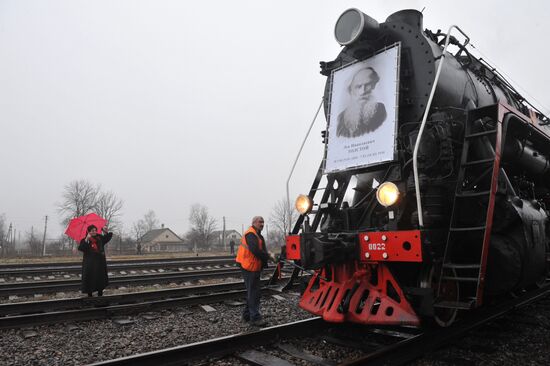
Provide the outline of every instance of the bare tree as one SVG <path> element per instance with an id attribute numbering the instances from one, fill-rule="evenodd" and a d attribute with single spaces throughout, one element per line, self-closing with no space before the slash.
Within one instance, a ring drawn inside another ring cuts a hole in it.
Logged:
<path id="1" fill-rule="evenodd" d="M 191 225 L 191 229 L 187 237 L 194 240 L 194 249 L 197 250 L 197 246 L 200 246 L 204 248 L 208 248 L 217 224 L 215 219 L 209 215 L 208 208 L 200 204 L 195 204 L 191 206 L 189 221 Z"/>
<path id="2" fill-rule="evenodd" d="M 153 210 L 149 210 L 142 219 L 140 219 L 132 224 L 131 232 L 133 237 L 135 238 L 136 245 L 141 242 L 143 236 L 149 231 L 160 228 L 159 220 L 157 218 L 156 214 Z"/>
<path id="3" fill-rule="evenodd" d="M 109 224 L 109 229 L 114 232 L 119 228 L 121 224 L 120 220 L 121 212 L 123 205 L 123 201 L 116 196 L 113 192 L 109 191 L 104 191 L 106 192 L 98 191 L 97 198 L 94 207 L 95 212 L 100 216 L 107 220 Z"/>
<path id="4" fill-rule="evenodd" d="M 157 229 L 160 227 L 160 223 L 157 217 L 155 212 L 153 210 L 149 210 L 144 216 L 142 220 L 140 220 L 141 225 L 142 223 L 143 229 L 146 233 L 147 232 L 151 230 Z"/>
<path id="5" fill-rule="evenodd" d="M 94 185 L 88 181 L 84 180 L 75 180 L 66 185 L 64 190 L 62 203 L 58 204 L 58 210 L 62 217 L 62 224 L 67 225 L 70 219 L 84 215 L 94 211 L 97 201 L 99 195 L 100 187 Z"/>
<path id="6" fill-rule="evenodd" d="M 37 256 L 42 254 L 42 245 L 41 241 L 38 237 L 34 235 L 34 231 L 32 229 L 31 232 L 27 234 L 26 242 L 32 254 L 33 255 Z"/>
<path id="7" fill-rule="evenodd" d="M 7 251 L 7 247 L 9 246 L 9 242 L 8 231 L 6 224 L 6 219 L 5 214 L 0 214 L 0 253 L 3 257 Z"/>
<path id="8" fill-rule="evenodd" d="M 78 217 L 93 212 L 104 218 L 108 221 L 111 230 L 117 229 L 121 225 L 120 218 L 123 205 L 123 201 L 117 198 L 113 192 L 109 191 L 102 191 L 101 186 L 93 184 L 86 180 L 75 180 L 66 185 L 63 194 L 63 201 L 58 205 L 58 211 L 62 216 L 61 225 L 66 226 L 72 218 Z M 71 242 L 71 249 L 75 243 Z"/>
<path id="9" fill-rule="evenodd" d="M 272 231 L 276 234 L 271 238 L 276 239 L 276 243 L 272 243 L 280 246 L 280 245 L 284 244 L 286 234 L 289 232 L 296 221 L 298 217 L 298 213 L 294 210 L 290 210 L 290 216 L 289 213 L 286 198 L 282 198 L 276 202 L 272 209 L 271 213 L 269 217 L 270 229 L 270 235 Z"/>
<path id="10" fill-rule="evenodd" d="M 138 221 L 133 223 L 131 231 L 133 236 L 135 237 L 136 242 L 139 242 L 145 233 L 144 226 L 142 220 L 138 220 Z"/>

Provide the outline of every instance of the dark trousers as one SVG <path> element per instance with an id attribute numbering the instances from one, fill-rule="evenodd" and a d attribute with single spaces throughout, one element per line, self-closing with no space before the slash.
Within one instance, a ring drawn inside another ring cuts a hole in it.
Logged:
<path id="1" fill-rule="evenodd" d="M 261 271 L 253 272 L 247 271 L 243 269 L 242 272 L 247 294 L 246 304 L 242 315 L 243 319 L 253 321 L 261 319 L 261 315 L 259 310 L 260 304 L 260 277 Z"/>

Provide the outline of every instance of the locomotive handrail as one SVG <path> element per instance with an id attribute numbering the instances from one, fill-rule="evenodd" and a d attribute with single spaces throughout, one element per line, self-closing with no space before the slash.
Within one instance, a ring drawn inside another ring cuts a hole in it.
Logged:
<path id="1" fill-rule="evenodd" d="M 286 189 L 287 207 L 288 223 L 289 227 L 288 228 L 288 232 L 290 233 L 292 225 L 291 218 L 291 209 L 289 189 L 289 183 L 294 171 L 295 167 L 300 156 L 306 141 L 315 122 L 323 104 L 323 100 L 322 98 L 318 108 L 306 134 L 293 164 L 286 183 Z"/>
<path id="2" fill-rule="evenodd" d="M 430 108 L 434 97 L 435 91 L 445 58 L 445 53 L 450 41 L 450 36 L 453 29 L 456 29 L 466 37 L 466 46 L 469 42 L 470 38 L 456 25 L 452 25 L 447 33 L 444 47 L 441 55 L 440 60 L 430 94 L 425 110 L 413 152 L 413 168 L 415 188 L 419 223 L 420 228 L 424 227 L 422 207 L 420 192 L 420 188 L 418 172 L 417 159 L 418 151 Z"/>

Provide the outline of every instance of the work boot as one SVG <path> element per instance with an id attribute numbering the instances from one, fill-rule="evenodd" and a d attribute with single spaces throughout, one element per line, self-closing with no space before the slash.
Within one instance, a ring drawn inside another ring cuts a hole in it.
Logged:
<path id="1" fill-rule="evenodd" d="M 253 326 L 262 327 L 263 327 L 267 325 L 267 323 L 263 318 L 259 318 L 259 319 L 254 320 L 249 323 Z"/>
<path id="2" fill-rule="evenodd" d="M 250 318 L 246 316 L 242 316 L 241 319 L 242 322 L 246 323 L 250 322 Z"/>

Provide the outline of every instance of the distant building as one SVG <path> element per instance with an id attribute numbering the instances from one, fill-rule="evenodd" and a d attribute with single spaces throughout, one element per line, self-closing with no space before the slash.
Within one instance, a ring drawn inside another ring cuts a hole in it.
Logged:
<path id="1" fill-rule="evenodd" d="M 181 238 L 168 228 L 161 228 L 152 230 L 144 234 L 141 239 L 142 251 L 145 252 L 176 252 L 187 251 L 188 249 Z"/>
<path id="2" fill-rule="evenodd" d="M 235 243 L 236 247 L 240 244 L 241 234 L 235 230 L 230 229 L 225 231 L 225 244 L 228 249 L 229 247 L 229 243 L 232 239 Z M 213 247 L 223 248 L 224 244 L 223 237 L 223 230 L 219 230 L 212 233 L 212 238 L 213 238 L 211 242 Z"/>

